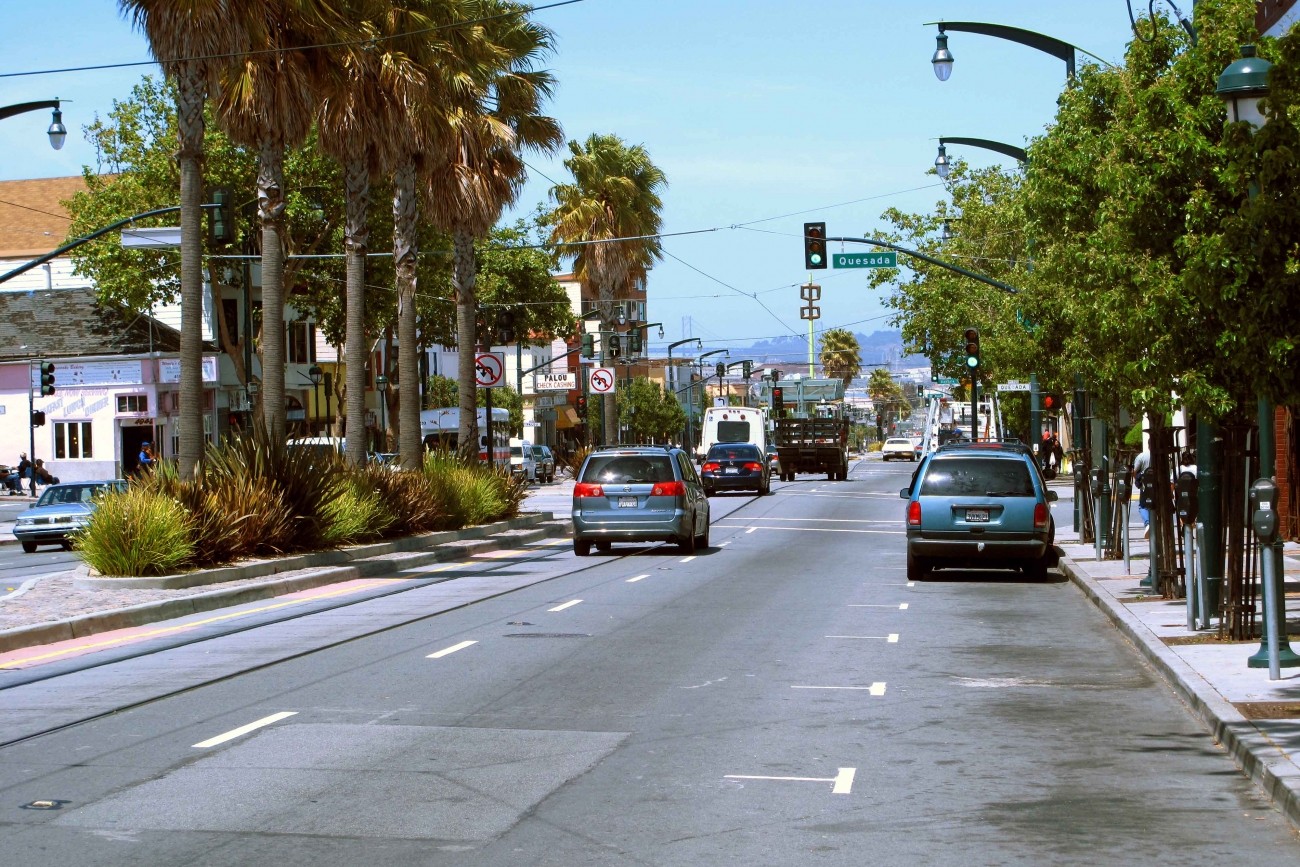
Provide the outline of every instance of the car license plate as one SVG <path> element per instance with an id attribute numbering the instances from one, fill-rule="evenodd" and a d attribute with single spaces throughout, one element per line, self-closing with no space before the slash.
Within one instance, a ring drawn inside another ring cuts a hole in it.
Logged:
<path id="1" fill-rule="evenodd" d="M 965 520 L 968 522 L 988 522 L 989 518 L 989 513 L 988 509 L 966 509 L 965 514 Z"/>
<path id="2" fill-rule="evenodd" d="M 727 467 L 723 469 L 725 474 L 739 474 L 739 469 L 735 467 Z"/>
<path id="3" fill-rule="evenodd" d="M 636 508 L 638 504 L 638 498 L 633 496 L 634 497 L 618 497 L 618 504 L 619 508 Z"/>

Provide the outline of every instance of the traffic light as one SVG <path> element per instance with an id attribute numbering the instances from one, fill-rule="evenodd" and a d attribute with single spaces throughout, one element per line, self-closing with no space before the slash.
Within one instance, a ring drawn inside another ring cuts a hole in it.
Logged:
<path id="1" fill-rule="evenodd" d="M 642 350 L 642 337 L 639 329 L 635 328 L 627 334 L 628 351 L 630 355 L 636 356 L 641 354 Z"/>
<path id="2" fill-rule="evenodd" d="M 826 233 L 826 224 L 822 222 L 804 223 L 804 241 L 805 267 L 810 270 L 827 268 Z"/>
<path id="3" fill-rule="evenodd" d="M 964 333 L 965 341 L 965 363 L 968 369 L 974 370 L 980 366 L 980 357 L 979 334 L 978 330 L 973 328 L 967 328 Z"/>
<path id="4" fill-rule="evenodd" d="M 1053 392 L 1047 392 L 1042 394 L 1043 409 L 1048 412 L 1058 413 L 1064 409 L 1064 404 L 1061 395 Z"/>
<path id="5" fill-rule="evenodd" d="M 726 366 L 725 362 L 717 362 L 715 366 L 715 372 L 717 376 L 721 378 L 725 376 L 726 372 Z"/>
<path id="6" fill-rule="evenodd" d="M 618 334 L 610 334 L 608 341 L 608 356 L 615 359 L 621 355 L 621 340 Z"/>
<path id="7" fill-rule="evenodd" d="M 593 358 L 595 354 L 595 344 L 594 335 L 590 333 L 585 333 L 581 335 L 581 349 L 580 354 L 584 357 L 589 358 Z"/>
<path id="8" fill-rule="evenodd" d="M 31 412 L 31 427 L 40 427 L 45 425 L 46 421 L 46 413 L 40 410 L 36 410 Z"/>
<path id="9" fill-rule="evenodd" d="M 753 362 L 749 360 L 742 361 L 742 372 L 743 378 L 748 379 L 752 376 L 753 368 Z"/>
<path id="10" fill-rule="evenodd" d="M 577 411 L 579 415 L 585 418 L 587 410 L 587 406 L 588 400 L 586 396 L 579 396 L 577 399 Z"/>
<path id="11" fill-rule="evenodd" d="M 40 365 L 40 395 L 47 396 L 55 394 L 55 366 L 52 362 L 42 361 Z"/>
<path id="12" fill-rule="evenodd" d="M 508 309 L 504 309 L 497 312 L 495 319 L 497 327 L 499 343 L 504 345 L 515 342 L 515 316 L 514 312 Z"/>
<path id="13" fill-rule="evenodd" d="M 783 415 L 784 410 L 783 391 L 783 387 L 774 387 L 772 390 L 772 407 L 774 416 L 779 417 Z"/>
<path id="14" fill-rule="evenodd" d="M 208 209 L 209 223 L 209 239 L 213 245 L 225 245 L 234 240 L 234 226 L 231 205 L 231 195 L 229 191 L 223 188 L 218 188 L 211 191 L 212 204 L 217 206 Z"/>

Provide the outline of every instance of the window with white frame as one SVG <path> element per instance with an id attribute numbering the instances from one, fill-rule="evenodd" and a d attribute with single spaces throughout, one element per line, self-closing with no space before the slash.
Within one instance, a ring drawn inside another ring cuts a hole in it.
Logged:
<path id="1" fill-rule="evenodd" d="M 93 457 L 92 423 L 88 421 L 82 422 L 55 422 L 54 427 L 54 458 L 59 459 L 85 459 Z"/>
<path id="2" fill-rule="evenodd" d="M 308 364 L 316 362 L 315 345 L 315 327 L 313 322 L 304 320 L 288 322 L 288 363 Z"/>
<path id="3" fill-rule="evenodd" d="M 148 399 L 148 395 L 142 394 L 135 394 L 131 395 L 117 395 L 117 414 L 141 414 L 149 412 Z"/>

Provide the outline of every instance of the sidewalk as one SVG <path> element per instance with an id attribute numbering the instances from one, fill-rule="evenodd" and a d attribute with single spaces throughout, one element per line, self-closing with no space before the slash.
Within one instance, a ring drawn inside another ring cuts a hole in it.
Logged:
<path id="1" fill-rule="evenodd" d="M 1111 620 L 1203 722 L 1219 743 L 1294 825 L 1300 828 L 1300 668 L 1282 668 L 1280 680 L 1270 682 L 1268 668 L 1249 668 L 1246 660 L 1260 648 L 1260 642 L 1216 641 L 1217 629 L 1194 631 L 1188 630 L 1185 600 L 1167 600 L 1145 594 L 1140 582 L 1147 574 L 1149 551 L 1135 507 L 1132 511 L 1130 573 L 1126 574 L 1123 559 L 1096 561 L 1094 545 L 1079 544 L 1079 535 L 1071 527 L 1072 492 L 1065 482 L 1050 485 L 1061 497 L 1056 509 L 1057 543 L 1062 552 L 1061 569 Z M 1284 549 L 1286 579 L 1291 587 L 1300 575 L 1300 545 L 1288 542 Z M 1293 636 L 1300 617 L 1300 593 L 1286 593 L 1287 614 Z"/>

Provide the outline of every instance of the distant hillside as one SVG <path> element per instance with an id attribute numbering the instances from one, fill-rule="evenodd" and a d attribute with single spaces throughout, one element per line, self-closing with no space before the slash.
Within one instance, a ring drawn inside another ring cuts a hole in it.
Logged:
<path id="1" fill-rule="evenodd" d="M 903 344 L 900 331 L 876 331 L 870 334 L 854 333 L 861 348 L 861 357 L 864 368 L 885 365 L 901 368 L 925 366 L 930 362 L 922 355 L 902 356 Z M 797 363 L 807 360 L 807 339 L 793 336 L 760 341 L 748 346 L 730 346 L 732 358 L 742 353 L 754 359 L 758 364 Z"/>

